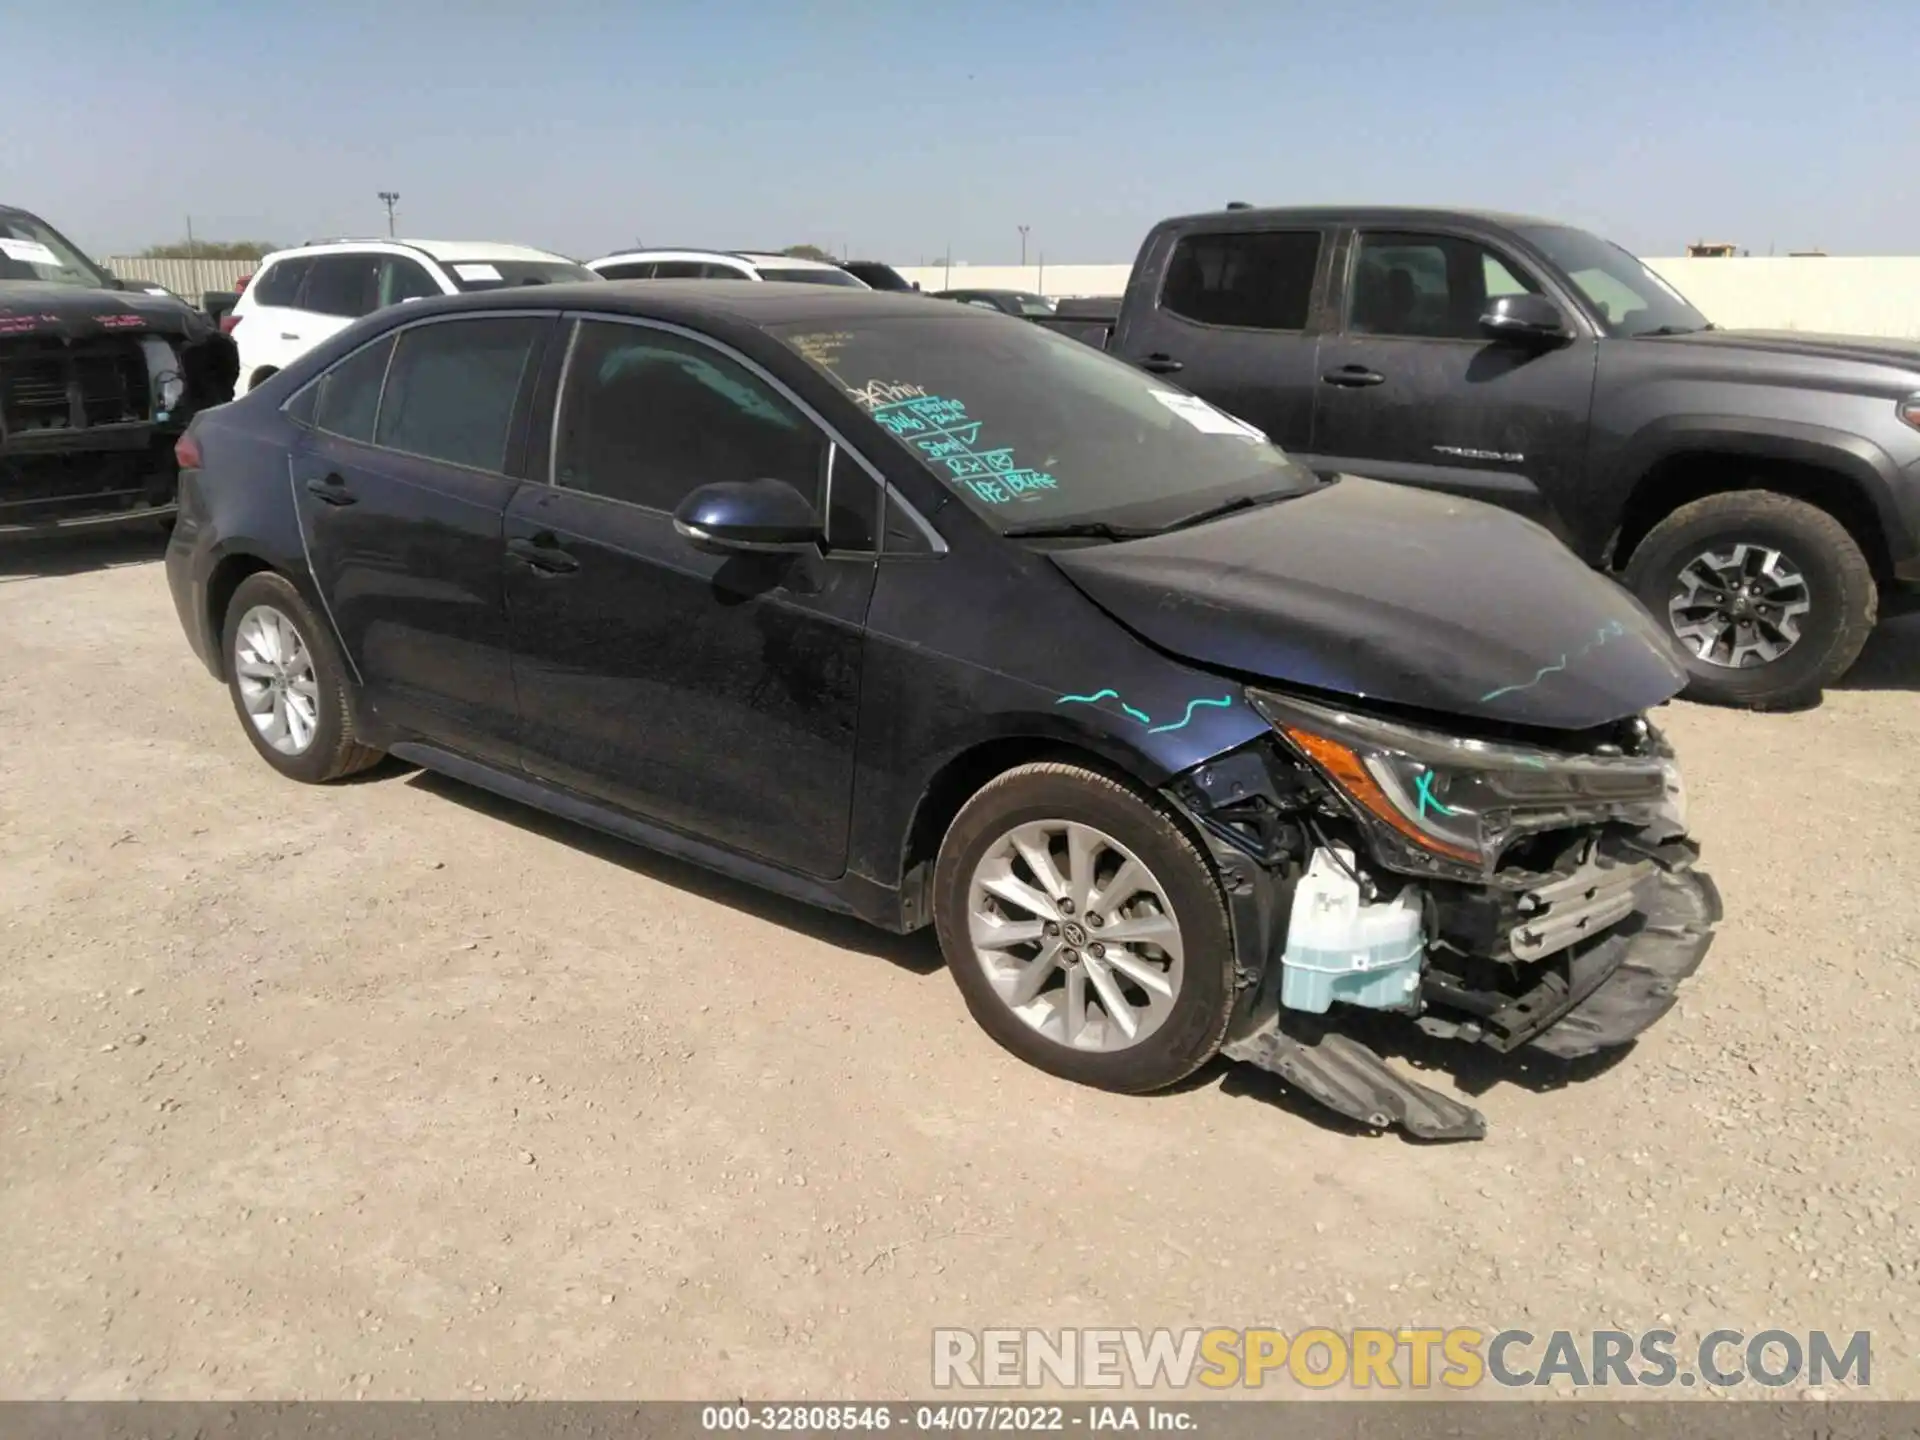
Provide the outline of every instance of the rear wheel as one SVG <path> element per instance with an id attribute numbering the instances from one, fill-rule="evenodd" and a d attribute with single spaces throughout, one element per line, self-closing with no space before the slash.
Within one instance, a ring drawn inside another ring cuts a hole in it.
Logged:
<path id="1" fill-rule="evenodd" d="M 1706 703 L 1776 709 L 1810 702 L 1851 667 L 1875 625 L 1878 591 L 1861 548 L 1836 518 L 1811 504 L 1777 493 L 1754 490 L 1712 495 L 1679 508 L 1651 531 L 1629 559 L 1622 578 L 1643 604 L 1668 626 L 1685 655 L 1690 678 L 1686 697 Z"/>
<path id="2" fill-rule="evenodd" d="M 223 635 L 225 664 L 234 707 L 255 750 L 280 774 L 307 783 L 324 783 L 369 767 L 380 759 L 380 752 L 357 743 L 353 728 L 345 670 L 329 636 L 291 583 L 277 573 L 261 572 L 248 577 L 236 588 L 226 611 Z"/>
<path id="3" fill-rule="evenodd" d="M 1061 1077 L 1110 1090 L 1141 1093 L 1174 1084 L 1213 1057 L 1223 1040 L 1233 995 L 1231 935 L 1221 891 L 1205 859 L 1165 811 L 1128 787 L 1079 766 L 1049 763 L 1022 766 L 991 781 L 960 810 L 942 844 L 933 882 L 936 928 L 950 969 L 974 1017 L 997 1042 L 1024 1060 Z"/>

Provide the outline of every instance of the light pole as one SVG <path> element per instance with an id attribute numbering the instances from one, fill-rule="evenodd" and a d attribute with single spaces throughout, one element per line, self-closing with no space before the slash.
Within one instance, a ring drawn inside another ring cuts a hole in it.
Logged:
<path id="1" fill-rule="evenodd" d="M 378 193 L 378 198 L 384 203 L 387 213 L 388 227 L 390 239 L 394 234 L 394 211 L 396 203 L 400 197 L 398 192 L 384 190 Z"/>
<path id="2" fill-rule="evenodd" d="M 1026 264 L 1027 242 L 1030 226 L 1026 224 L 1021 224 L 1017 226 L 1020 237 L 1021 246 L 1020 253 L 1020 263 L 1023 268 Z"/>

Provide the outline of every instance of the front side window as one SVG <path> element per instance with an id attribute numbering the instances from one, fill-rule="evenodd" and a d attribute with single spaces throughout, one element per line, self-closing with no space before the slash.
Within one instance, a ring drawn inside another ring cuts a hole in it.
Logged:
<path id="1" fill-rule="evenodd" d="M 359 318 L 371 313 L 377 306 L 377 279 L 380 257 L 370 253 L 349 253 L 318 256 L 314 259 L 298 303 L 302 310 L 340 318 Z"/>
<path id="2" fill-rule="evenodd" d="M 856 277 L 835 267 L 785 267 L 774 265 L 758 265 L 757 271 L 763 281 L 771 282 L 812 284 L 861 288 L 868 288 Z"/>
<path id="3" fill-rule="evenodd" d="M 388 336 L 357 351 L 337 363 L 319 380 L 312 421 L 316 428 L 344 438 L 365 443 L 371 442 L 383 384 L 394 345 L 394 337 Z"/>
<path id="4" fill-rule="evenodd" d="M 654 262 L 624 262 L 602 266 L 598 272 L 604 279 L 612 280 L 654 279 L 655 267 Z"/>
<path id="5" fill-rule="evenodd" d="M 296 304 L 302 286 L 313 263 L 312 257 L 300 256 L 280 260 L 273 263 L 253 280 L 248 291 L 255 303 L 266 306 L 291 307 Z"/>
<path id="6" fill-rule="evenodd" d="M 1318 231 L 1239 231 L 1210 234 L 1189 234 L 1179 238 L 1169 262 L 1160 302 L 1168 312 L 1203 324 L 1298 332 L 1307 325 L 1322 236 Z"/>
<path id="7" fill-rule="evenodd" d="M 703 277 L 706 267 L 703 262 L 687 260 L 678 261 L 668 260 L 655 263 L 652 279 L 697 279 Z"/>
<path id="8" fill-rule="evenodd" d="M 492 317 L 427 323 L 402 331 L 392 360 L 380 404 L 375 444 L 450 464 L 496 472 L 503 471 L 513 416 L 525 373 L 539 335 L 549 322 L 531 317 Z"/>
<path id="9" fill-rule="evenodd" d="M 1519 232 L 1565 272 L 1598 314 L 1608 334 L 1619 337 L 1680 334 L 1711 328 L 1706 317 L 1649 267 L 1622 248 L 1585 231 L 1559 226 L 1526 226 Z"/>
<path id="10" fill-rule="evenodd" d="M 1393 337 L 1481 340 L 1479 324 L 1490 299 L 1502 294 L 1537 292 L 1537 284 L 1475 241 L 1451 236 L 1382 233 L 1360 235 L 1354 263 L 1347 327 L 1351 333 Z"/>
<path id="11" fill-rule="evenodd" d="M 771 332 L 839 385 L 860 408 L 965 503 L 999 529 L 1086 521 L 1155 528 L 1227 500 L 1275 497 L 1314 489 L 1317 481 L 1256 430 L 1183 391 L 1042 326 L 991 323 L 962 306 L 929 307 L 929 316 L 864 316 L 835 324 L 797 323 L 771 327 Z"/>
<path id="12" fill-rule="evenodd" d="M 99 289 L 106 285 L 106 275 L 50 227 L 21 212 L 0 212 L 0 280 L 33 281 Z"/>
<path id="13" fill-rule="evenodd" d="M 772 478 L 787 481 L 819 507 L 823 502 L 828 444 L 822 431 L 757 376 L 713 348 L 671 332 L 614 322 L 582 321 L 568 363 L 556 442 L 556 482 L 561 486 L 669 514 L 694 490 L 710 483 Z M 842 466 L 843 479 L 858 474 L 849 466 Z"/>

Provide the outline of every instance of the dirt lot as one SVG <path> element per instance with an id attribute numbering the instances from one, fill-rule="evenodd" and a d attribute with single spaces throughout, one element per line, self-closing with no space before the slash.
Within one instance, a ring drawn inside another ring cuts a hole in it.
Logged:
<path id="1" fill-rule="evenodd" d="M 1719 941 L 1673 1017 L 1615 1065 L 1570 1074 L 1432 1046 L 1490 1117 L 1488 1141 L 1448 1148 L 1350 1132 L 1265 1080 L 1215 1069 L 1174 1095 L 1131 1100 L 1068 1088 L 1005 1057 L 973 1027 L 927 939 L 898 940 L 801 909 L 397 766 L 324 791 L 279 782 L 257 759 L 177 630 L 153 542 L 93 541 L 0 552 L 0 1336 L 0 1394 L 15 1397 L 924 1396 L 934 1325 L 1436 1325 L 1873 1331 L 1873 1394 L 1920 1397 L 1920 1087 L 1914 1082 L 1920 994 L 1920 619 L 1884 628 L 1857 679 L 1816 712 L 1771 718 L 1680 708 L 1668 720 L 1687 762 L 1696 824 L 1730 911 Z"/>

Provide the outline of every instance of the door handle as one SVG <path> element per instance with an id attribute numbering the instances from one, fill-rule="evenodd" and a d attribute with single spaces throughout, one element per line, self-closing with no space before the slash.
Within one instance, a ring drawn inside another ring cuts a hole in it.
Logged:
<path id="1" fill-rule="evenodd" d="M 1384 383 L 1386 376 L 1359 364 L 1351 364 L 1342 367 L 1338 370 L 1324 374 L 1322 378 L 1324 383 L 1349 388 L 1364 388 Z"/>
<path id="2" fill-rule="evenodd" d="M 280 339 L 284 341 L 299 341 L 302 337 L 298 334 L 286 332 L 281 332 Z"/>
<path id="3" fill-rule="evenodd" d="M 331 473 L 323 478 L 307 480 L 306 485 L 307 490 L 325 503 L 338 507 L 356 504 L 358 498 L 345 488 L 345 481 L 336 473 Z"/>
<path id="4" fill-rule="evenodd" d="M 1157 374 L 1171 374 L 1184 369 L 1184 363 L 1162 352 L 1155 352 L 1144 357 L 1138 364 L 1140 369 Z"/>
<path id="5" fill-rule="evenodd" d="M 543 533 L 531 538 L 515 538 L 506 542 L 509 554 L 523 562 L 537 573 L 552 575 L 570 574 L 578 570 L 579 562 L 576 557 L 560 547 L 552 533 Z"/>

